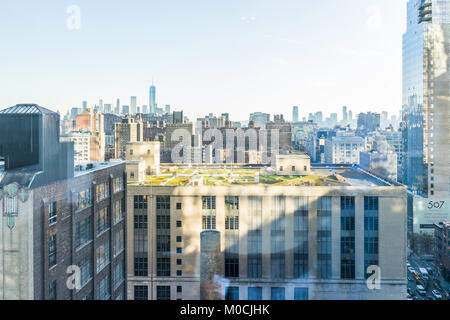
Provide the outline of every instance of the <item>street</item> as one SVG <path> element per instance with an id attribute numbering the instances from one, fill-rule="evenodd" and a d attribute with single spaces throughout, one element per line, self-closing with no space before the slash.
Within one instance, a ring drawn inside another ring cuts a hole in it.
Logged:
<path id="1" fill-rule="evenodd" d="M 408 300 L 450 300 L 449 293 L 450 283 L 444 280 L 435 264 L 429 261 L 426 261 L 412 252 L 408 260 L 408 270 L 407 274 L 408 280 Z"/>

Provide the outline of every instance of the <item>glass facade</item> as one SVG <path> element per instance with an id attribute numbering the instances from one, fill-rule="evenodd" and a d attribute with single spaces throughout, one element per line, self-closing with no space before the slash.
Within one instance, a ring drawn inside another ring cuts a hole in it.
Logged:
<path id="1" fill-rule="evenodd" d="M 449 40 L 450 32 L 449 24 L 450 20 L 450 0 L 409 0 L 407 8 L 407 30 L 403 37 L 403 138 L 404 144 L 403 181 L 417 195 L 425 196 L 448 197 L 450 193 L 448 152 L 450 147 L 449 130 L 449 83 L 449 58 L 450 44 Z"/>

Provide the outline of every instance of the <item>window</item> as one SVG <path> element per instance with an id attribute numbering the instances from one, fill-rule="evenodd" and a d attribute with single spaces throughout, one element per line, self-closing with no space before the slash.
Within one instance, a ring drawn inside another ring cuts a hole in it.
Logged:
<path id="1" fill-rule="evenodd" d="M 182 254 L 182 248 L 180 247 L 179 246 L 176 250 L 177 254 Z"/>
<path id="2" fill-rule="evenodd" d="M 157 220 L 156 225 L 157 229 L 162 230 L 169 230 L 170 228 L 170 216 L 166 215 L 157 215 Z"/>
<path id="3" fill-rule="evenodd" d="M 140 277 L 144 277 L 148 275 L 148 258 L 146 257 L 135 257 L 134 260 L 134 275 Z"/>
<path id="4" fill-rule="evenodd" d="M 171 272 L 170 263 L 170 258 L 166 258 L 158 257 L 157 260 L 157 276 L 160 277 L 170 277 L 170 270 Z"/>
<path id="5" fill-rule="evenodd" d="M 233 301 L 239 300 L 239 287 L 227 287 L 226 289 L 225 300 L 235 300 Z"/>
<path id="6" fill-rule="evenodd" d="M 76 211 L 79 211 L 88 207 L 92 205 L 92 196 L 91 189 L 89 188 L 79 192 L 78 193 L 76 197 Z"/>
<path id="7" fill-rule="evenodd" d="M 92 220 L 91 216 L 90 216 L 85 219 L 76 223 L 75 236 L 75 244 L 76 248 L 79 248 L 83 246 L 89 242 L 92 241 Z"/>
<path id="8" fill-rule="evenodd" d="M 114 225 L 118 223 L 124 219 L 125 217 L 125 200 L 123 197 L 122 199 L 115 201 L 113 205 L 113 221 Z"/>
<path id="9" fill-rule="evenodd" d="M 285 300 L 285 288 L 275 287 L 273 288 L 271 288 L 271 300 Z"/>
<path id="10" fill-rule="evenodd" d="M 98 236 L 110 228 L 109 209 L 108 207 L 101 209 L 97 214 L 97 236 Z"/>
<path id="11" fill-rule="evenodd" d="M 96 263 L 97 267 L 96 269 L 97 273 L 98 273 L 102 270 L 109 264 L 110 260 L 110 245 L 109 241 L 99 246 L 96 250 Z"/>
<path id="12" fill-rule="evenodd" d="M 57 284 L 56 280 L 55 280 L 51 282 L 49 286 L 49 300 L 56 300 L 57 298 Z"/>
<path id="13" fill-rule="evenodd" d="M 123 176 L 119 176 L 121 177 L 114 178 L 113 181 L 113 192 L 116 193 L 124 190 L 124 183 Z"/>
<path id="14" fill-rule="evenodd" d="M 157 286 L 157 300 L 170 300 L 170 286 Z"/>
<path id="15" fill-rule="evenodd" d="M 225 277 L 230 278 L 238 278 L 239 276 L 239 258 L 233 257 L 226 257 L 225 260 Z"/>
<path id="16" fill-rule="evenodd" d="M 308 232 L 309 228 L 308 213 L 308 197 L 294 197 L 294 209 L 295 207 L 294 216 L 294 278 L 298 279 L 301 278 L 308 278 L 308 255 L 309 251 L 308 244 Z"/>
<path id="17" fill-rule="evenodd" d="M 294 166 L 292 166 L 292 170 L 291 168 L 292 172 L 294 172 L 296 171 L 296 167 Z"/>
<path id="18" fill-rule="evenodd" d="M 176 262 L 178 266 L 181 266 L 182 264 L 182 259 L 177 259 Z"/>
<path id="19" fill-rule="evenodd" d="M 379 236 L 378 232 L 379 226 L 379 214 L 378 210 L 379 206 L 379 197 L 365 197 L 364 200 L 364 270 L 365 278 L 368 278 L 369 274 L 367 274 L 367 268 L 372 265 L 378 265 L 379 257 L 378 253 L 379 243 Z"/>
<path id="20" fill-rule="evenodd" d="M 318 199 L 317 220 L 317 255 L 317 271 L 319 279 L 327 279 L 331 278 L 331 209 L 332 197 L 321 197 Z"/>
<path id="21" fill-rule="evenodd" d="M 202 229 L 205 230 L 215 230 L 216 228 L 216 216 L 214 215 L 206 215 L 202 216 Z"/>
<path id="22" fill-rule="evenodd" d="M 101 183 L 96 186 L 96 201 L 98 202 L 108 197 L 109 197 L 109 183 L 107 182 L 103 182 L 105 183 Z"/>
<path id="23" fill-rule="evenodd" d="M 148 300 L 148 286 L 134 286 L 134 300 Z"/>
<path id="24" fill-rule="evenodd" d="M 308 294 L 308 288 L 294 288 L 294 300 L 307 300 L 309 299 Z"/>
<path id="25" fill-rule="evenodd" d="M 118 290 L 116 289 L 124 282 L 125 266 L 125 262 L 126 261 L 122 260 L 114 267 L 113 278 L 113 284 L 114 290 Z"/>
<path id="26" fill-rule="evenodd" d="M 157 252 L 161 253 L 170 254 L 170 236 L 168 235 L 157 235 L 156 240 L 157 240 L 156 242 Z"/>
<path id="27" fill-rule="evenodd" d="M 226 216 L 225 219 L 225 229 L 228 230 L 239 230 L 239 216 Z"/>
<path id="28" fill-rule="evenodd" d="M 202 209 L 205 210 L 215 210 L 216 208 L 216 196 L 203 196 L 202 199 Z"/>
<path id="29" fill-rule="evenodd" d="M 249 211 L 248 240 L 248 274 L 249 278 L 262 278 L 262 197 L 248 197 L 249 205 Z"/>
<path id="30" fill-rule="evenodd" d="M 49 238 L 49 254 L 48 252 L 49 258 L 49 269 L 53 268 L 56 264 L 57 263 L 56 252 L 56 235 L 54 235 Z"/>
<path id="31" fill-rule="evenodd" d="M 148 204 L 147 203 L 147 196 L 141 195 L 137 195 L 139 196 L 134 196 L 134 209 L 147 209 Z"/>
<path id="32" fill-rule="evenodd" d="M 56 204 L 56 202 L 51 202 L 53 203 L 48 204 L 48 213 L 49 225 L 55 224 L 57 221 Z"/>
<path id="33" fill-rule="evenodd" d="M 248 300 L 262 300 L 262 287 L 249 287 L 248 290 Z"/>
<path id="34" fill-rule="evenodd" d="M 147 223 L 147 215 L 134 215 L 134 228 L 137 229 L 147 229 L 148 224 Z"/>
<path id="35" fill-rule="evenodd" d="M 182 293 L 182 286 L 177 286 L 177 293 Z"/>
<path id="36" fill-rule="evenodd" d="M 110 276 L 106 274 L 105 278 L 100 281 L 97 286 L 97 300 L 109 300 L 111 296 Z"/>
<path id="37" fill-rule="evenodd" d="M 271 277 L 274 279 L 283 279 L 285 276 L 285 197 L 281 196 L 277 196 L 271 198 L 271 222 L 270 226 L 271 258 Z"/>
<path id="38" fill-rule="evenodd" d="M 180 228 L 182 227 L 182 221 L 177 221 L 176 224 L 177 227 Z"/>
<path id="39" fill-rule="evenodd" d="M 284 168 L 282 167 L 284 166 L 280 166 L 280 170 L 278 171 L 282 172 Z"/>
<path id="40" fill-rule="evenodd" d="M 176 210 L 182 210 L 182 203 L 177 203 L 176 206 Z"/>
<path id="41" fill-rule="evenodd" d="M 355 279 L 355 197 L 343 196 L 345 197 L 341 197 L 341 279 Z"/>
<path id="42" fill-rule="evenodd" d="M 78 265 L 80 267 L 81 275 L 81 287 L 83 287 L 93 278 L 91 258 L 89 256 L 85 256 L 87 257 L 82 258 Z"/>
<path id="43" fill-rule="evenodd" d="M 170 196 L 157 196 L 156 199 L 156 209 L 165 210 L 170 210 Z"/>
<path id="44" fill-rule="evenodd" d="M 116 257 L 121 253 L 124 251 L 125 244 L 124 235 L 124 229 L 119 229 L 114 235 L 114 245 L 113 249 L 114 253 L 114 257 Z"/>
<path id="45" fill-rule="evenodd" d="M 177 272 L 177 276 L 182 276 L 182 270 L 177 270 L 176 274 Z"/>
<path id="46" fill-rule="evenodd" d="M 237 196 L 226 196 L 225 199 L 225 206 L 227 210 L 239 210 L 239 197 Z"/>
<path id="47" fill-rule="evenodd" d="M 180 243 L 182 242 L 182 237 L 181 236 L 177 236 L 176 239 L 177 242 Z"/>

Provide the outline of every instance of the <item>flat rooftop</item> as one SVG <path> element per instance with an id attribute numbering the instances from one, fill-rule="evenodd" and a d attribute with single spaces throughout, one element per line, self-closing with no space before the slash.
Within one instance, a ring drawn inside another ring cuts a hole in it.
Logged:
<path id="1" fill-rule="evenodd" d="M 131 183 L 128 185 L 169 186 L 187 186 L 192 185 L 196 181 L 202 181 L 202 185 L 207 186 L 261 185 L 284 186 L 353 186 L 375 187 L 382 186 L 400 185 L 396 183 L 382 179 L 364 170 L 357 166 L 344 165 L 334 166 L 312 166 L 310 174 L 306 176 L 283 176 L 277 175 L 274 169 L 267 167 L 232 167 L 219 166 L 215 167 L 207 166 L 194 166 L 190 167 L 184 166 L 180 167 L 161 164 L 160 175 L 150 175 L 146 177 L 144 182 L 136 183 Z"/>
<path id="2" fill-rule="evenodd" d="M 96 162 L 80 165 L 76 165 L 74 169 L 74 177 L 78 177 L 87 174 L 100 170 L 107 168 L 113 167 L 125 163 L 124 161 L 111 161 L 109 162 Z"/>

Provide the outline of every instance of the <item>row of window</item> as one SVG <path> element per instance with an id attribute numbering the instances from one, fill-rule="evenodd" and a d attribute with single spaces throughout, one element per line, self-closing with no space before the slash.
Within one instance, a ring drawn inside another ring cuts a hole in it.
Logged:
<path id="1" fill-rule="evenodd" d="M 149 300 L 149 286 L 134 286 L 134 300 Z M 171 286 L 156 286 L 156 300 L 171 300 Z M 272 287 L 270 291 L 271 295 L 271 300 L 285 300 L 286 298 L 285 288 L 281 287 Z M 262 295 L 263 287 L 248 287 L 248 300 L 262 300 Z M 240 298 L 239 287 L 227 287 L 225 291 L 225 300 L 239 300 Z M 308 300 L 309 298 L 308 288 L 294 288 L 294 300 Z M 182 286 L 177 286 L 177 293 L 182 293 Z"/>
<path id="2" fill-rule="evenodd" d="M 77 193 L 75 201 L 75 211 L 79 211 L 88 207 L 92 205 L 92 188 L 87 188 Z M 109 182 L 104 182 L 95 186 L 96 190 L 96 202 L 98 202 L 109 197 Z M 113 188 L 113 192 L 116 193 L 124 190 L 124 185 L 123 176 L 112 179 Z"/>
<path id="3" fill-rule="evenodd" d="M 90 257 L 86 256 L 80 260 L 78 265 L 80 269 L 81 273 L 81 287 L 78 291 L 86 285 L 93 278 L 92 273 L 92 266 Z M 96 300 L 107 300 L 111 298 L 110 274 L 108 274 L 101 280 L 99 282 L 96 287 Z M 125 279 L 125 260 L 123 259 L 114 267 L 113 274 L 113 285 L 115 291 L 124 283 Z M 57 281 L 55 280 L 50 282 L 49 287 L 49 291 L 48 300 L 57 300 Z M 82 300 L 91 300 L 94 298 L 91 292 Z"/>

